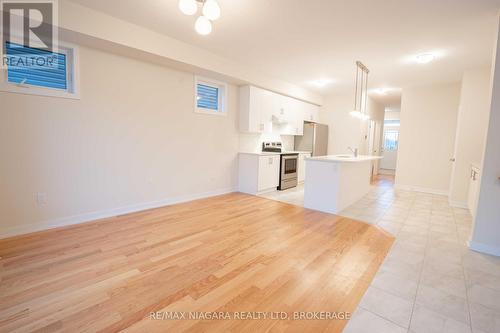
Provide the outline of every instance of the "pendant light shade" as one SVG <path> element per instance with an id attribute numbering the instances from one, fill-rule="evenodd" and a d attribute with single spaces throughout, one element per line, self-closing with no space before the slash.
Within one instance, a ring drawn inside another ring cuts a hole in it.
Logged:
<path id="1" fill-rule="evenodd" d="M 198 8 L 196 0 L 180 0 L 178 6 L 182 13 L 186 15 L 194 15 L 197 11 Z"/>
<path id="2" fill-rule="evenodd" d="M 216 20 L 220 17 L 221 13 L 220 7 L 216 1 L 214 0 L 206 0 L 206 1 L 203 6 L 203 15 L 208 19 L 212 21 Z"/>
<path id="3" fill-rule="evenodd" d="M 199 35 L 207 35 L 211 33 L 212 29 L 212 25 L 209 19 L 208 19 L 204 16 L 200 16 L 196 21 L 195 25 L 195 29 Z"/>

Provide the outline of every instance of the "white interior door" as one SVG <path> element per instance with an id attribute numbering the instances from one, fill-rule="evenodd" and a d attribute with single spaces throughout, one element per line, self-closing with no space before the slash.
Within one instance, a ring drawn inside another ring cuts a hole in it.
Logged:
<path id="1" fill-rule="evenodd" d="M 383 150 L 383 158 L 380 164 L 380 169 L 392 170 L 396 170 L 397 157 L 399 141 L 399 128 L 393 128 L 389 127 L 384 130 Z"/>

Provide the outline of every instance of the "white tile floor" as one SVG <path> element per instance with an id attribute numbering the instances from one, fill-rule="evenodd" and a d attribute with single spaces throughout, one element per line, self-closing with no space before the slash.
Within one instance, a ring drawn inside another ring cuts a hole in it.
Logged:
<path id="1" fill-rule="evenodd" d="M 450 207 L 446 197 L 437 195 L 395 190 L 390 180 L 383 180 L 362 199 L 344 211 L 340 215 L 375 224 L 396 236 L 396 241 L 344 332 L 351 333 L 367 332 L 372 333 L 404 332 L 417 333 L 423 332 L 476 333 L 500 333 L 500 258 L 490 256 L 471 251 L 466 246 L 472 227 L 472 220 L 469 211 Z M 263 197 L 303 206 L 303 186 L 289 191 L 268 194 Z"/>
<path id="2" fill-rule="evenodd" d="M 297 187 L 283 191 L 275 191 L 271 192 L 261 195 L 262 197 L 282 202 L 284 202 L 300 206 L 304 206 L 304 185 L 300 183 Z"/>

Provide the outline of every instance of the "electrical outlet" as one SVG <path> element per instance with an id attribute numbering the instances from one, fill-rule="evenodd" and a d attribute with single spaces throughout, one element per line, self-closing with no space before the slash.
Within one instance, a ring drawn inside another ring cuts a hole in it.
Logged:
<path id="1" fill-rule="evenodd" d="M 37 193 L 36 194 L 36 199 L 37 205 L 41 206 L 45 206 L 47 203 L 47 194 L 43 192 L 39 192 Z"/>

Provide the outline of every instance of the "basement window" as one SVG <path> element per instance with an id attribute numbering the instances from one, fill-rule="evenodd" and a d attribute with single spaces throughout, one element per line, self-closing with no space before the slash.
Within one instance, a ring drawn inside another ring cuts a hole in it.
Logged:
<path id="1" fill-rule="evenodd" d="M 218 115 L 226 115 L 226 106 L 227 86 L 225 83 L 206 78 L 199 77 L 195 77 L 195 112 L 200 113 Z"/>
<path id="2" fill-rule="evenodd" d="M 59 46 L 58 52 L 53 52 L 25 46 L 12 42 L 6 41 L 4 45 L 4 57 L 3 62 L 7 69 L 3 71 L 3 78 L 0 84 L 0 90 L 8 92 L 38 95 L 65 98 L 78 98 L 76 80 L 76 48 L 68 46 Z"/>

